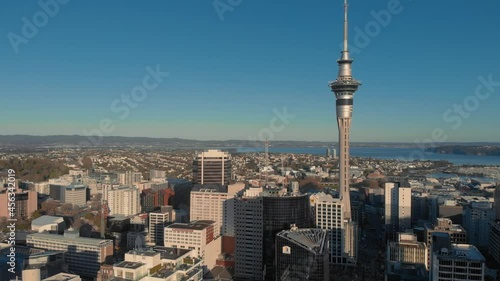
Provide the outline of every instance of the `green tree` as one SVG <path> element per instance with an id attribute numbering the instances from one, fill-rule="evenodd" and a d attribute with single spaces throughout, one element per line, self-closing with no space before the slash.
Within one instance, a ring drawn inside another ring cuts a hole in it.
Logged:
<path id="1" fill-rule="evenodd" d="M 42 216 L 42 215 L 39 210 L 35 210 L 32 214 L 31 219 L 33 220 Z"/>

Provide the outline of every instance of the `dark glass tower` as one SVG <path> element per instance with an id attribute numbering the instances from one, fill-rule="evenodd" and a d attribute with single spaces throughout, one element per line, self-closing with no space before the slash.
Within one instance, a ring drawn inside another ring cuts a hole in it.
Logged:
<path id="1" fill-rule="evenodd" d="M 236 241 L 235 258 L 236 262 L 235 271 L 235 280 L 250 280 L 254 281 L 265 280 L 270 280 L 275 281 L 276 265 L 275 260 L 276 238 L 276 234 L 283 230 L 290 229 L 290 225 L 294 224 L 303 228 L 307 228 L 311 226 L 309 200 L 307 195 L 297 194 L 292 194 L 284 192 L 276 192 L 276 190 L 266 190 L 262 192 L 250 194 L 243 192 L 236 197 L 235 202 L 235 237 Z M 266 272 L 263 278 L 263 271 Z"/>
<path id="2" fill-rule="evenodd" d="M 276 280 L 281 281 L 297 280 L 306 281 L 320 281 L 329 280 L 329 264 L 327 242 L 327 231 L 320 229 L 298 229 L 292 226 L 293 229 L 279 232 L 276 237 Z"/>
<path id="3" fill-rule="evenodd" d="M 263 196 L 264 211 L 263 215 L 264 235 L 264 262 L 266 271 L 265 280 L 275 280 L 275 251 L 276 247 L 275 242 L 276 234 L 282 231 L 290 228 L 290 225 L 294 224 L 298 227 L 303 228 L 311 227 L 309 200 L 308 195 L 301 195 L 269 196 Z"/>

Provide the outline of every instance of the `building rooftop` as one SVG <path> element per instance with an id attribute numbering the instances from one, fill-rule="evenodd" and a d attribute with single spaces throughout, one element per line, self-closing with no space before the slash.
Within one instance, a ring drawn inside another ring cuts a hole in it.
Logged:
<path id="1" fill-rule="evenodd" d="M 170 276 L 175 273 L 175 271 L 169 268 L 163 268 L 159 270 L 154 274 L 150 277 L 165 279 L 169 277 Z"/>
<path id="2" fill-rule="evenodd" d="M 439 222 L 440 219 L 438 217 L 438 224 L 434 224 L 430 223 L 429 222 L 424 224 L 425 229 L 428 230 L 441 231 L 460 232 L 465 232 L 465 230 L 462 225 L 458 224 L 451 224 L 451 220 L 447 219 L 445 219 L 450 221 L 450 224 L 446 224 L 440 223 Z"/>
<path id="3" fill-rule="evenodd" d="M 154 248 L 155 251 L 160 253 L 162 259 L 173 260 L 175 260 L 187 254 L 192 250 L 178 248 L 166 247 L 158 246 Z"/>
<path id="4" fill-rule="evenodd" d="M 452 244 L 452 251 L 454 256 L 457 257 L 462 257 L 470 260 L 474 260 L 485 261 L 485 258 L 475 246 L 468 244 Z"/>
<path id="5" fill-rule="evenodd" d="M 81 184 L 77 183 L 73 183 L 70 185 L 66 186 L 67 191 L 69 188 L 70 190 L 73 189 L 73 190 L 75 189 L 79 190 L 80 189 L 86 189 L 87 187 L 88 186 Z"/>
<path id="6" fill-rule="evenodd" d="M 66 252 L 62 251 L 56 251 L 49 250 L 45 251 L 39 252 L 31 254 L 30 254 L 29 258 L 34 258 L 45 257 L 55 255 L 63 254 Z"/>
<path id="7" fill-rule="evenodd" d="M 123 261 L 113 265 L 114 267 L 130 269 L 136 269 L 144 265 L 144 263 L 137 262 Z"/>
<path id="8" fill-rule="evenodd" d="M 61 217 L 45 215 L 42 216 L 33 220 L 32 222 L 32 226 L 41 226 L 49 224 L 57 224 L 65 221 L 64 220 L 62 217 Z"/>
<path id="9" fill-rule="evenodd" d="M 130 251 L 126 253 L 132 255 L 147 256 L 151 256 L 151 257 L 156 255 L 159 254 L 159 253 L 155 251 L 151 248 L 145 248 L 143 249 L 130 250 Z"/>
<path id="10" fill-rule="evenodd" d="M 82 243 L 89 244 L 97 246 L 99 246 L 110 243 L 113 244 L 112 240 L 102 239 L 91 238 L 81 237 L 68 237 L 63 235 L 53 234 L 42 232 L 44 233 L 35 233 L 27 235 L 27 239 L 34 238 L 44 239 L 55 240 L 68 243 Z"/>
<path id="11" fill-rule="evenodd" d="M 192 189 L 192 192 L 213 192 L 226 193 L 229 191 L 228 190 L 227 186 L 219 184 L 195 184 Z"/>
<path id="12" fill-rule="evenodd" d="M 166 228 L 182 229 L 201 230 L 205 229 L 206 228 L 215 223 L 215 221 L 207 220 L 199 220 L 197 221 L 193 221 L 189 223 L 175 223 L 168 226 Z"/>
<path id="13" fill-rule="evenodd" d="M 76 280 L 80 280 L 80 277 L 77 275 L 66 273 L 60 273 L 44 279 L 41 280 L 44 281 L 67 281 Z"/>
<path id="14" fill-rule="evenodd" d="M 317 254 L 321 254 L 325 247 L 323 247 L 326 240 L 327 235 L 326 231 L 321 229 L 316 229 L 306 228 L 304 229 L 299 229 L 285 230 L 278 233 L 276 237 L 281 237 L 295 244 L 299 245 L 308 250 L 316 253 Z"/>
<path id="15" fill-rule="evenodd" d="M 427 272 L 425 266 L 421 264 L 415 265 L 417 264 L 408 264 L 396 262 L 390 262 L 387 269 L 387 276 L 390 278 L 387 280 L 405 280 L 424 281 L 428 280 Z M 400 277 L 397 279 L 392 279 L 391 276 L 395 276 Z"/>
<path id="16" fill-rule="evenodd" d="M 114 187 L 109 189 L 108 192 L 112 192 L 117 191 L 130 189 L 131 190 L 139 190 L 135 187 L 131 186 L 120 186 L 118 187 Z"/>

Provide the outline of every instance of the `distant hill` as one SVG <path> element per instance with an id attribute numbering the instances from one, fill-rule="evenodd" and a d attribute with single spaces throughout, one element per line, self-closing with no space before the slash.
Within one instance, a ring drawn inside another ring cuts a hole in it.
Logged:
<path id="1" fill-rule="evenodd" d="M 102 147 L 125 146 L 144 146 L 174 148 L 203 148 L 207 147 L 222 148 L 255 147 L 264 147 L 263 141 L 253 140 L 208 140 L 204 141 L 188 139 L 174 138 L 159 138 L 137 137 L 107 136 L 101 138 L 93 137 L 89 138 L 85 136 L 77 135 L 58 135 L 44 136 L 22 135 L 0 135 L 0 146 L 9 147 L 38 147 L 42 146 L 46 147 L 63 146 L 97 146 Z M 336 139 L 331 142 L 311 141 L 294 141 L 270 140 L 271 147 L 318 147 L 337 146 Z M 387 143 L 354 142 L 350 146 L 355 147 L 416 147 L 415 143 Z M 459 144 L 464 146 L 475 145 L 484 145 L 487 143 L 470 143 L 466 144 Z"/>
<path id="2" fill-rule="evenodd" d="M 434 148 L 430 148 L 426 149 L 426 151 L 435 153 L 444 154 L 471 155 L 486 156 L 500 156 L 500 146 L 494 145 L 467 146 L 461 145 L 448 145 L 446 146 L 441 146 Z"/>

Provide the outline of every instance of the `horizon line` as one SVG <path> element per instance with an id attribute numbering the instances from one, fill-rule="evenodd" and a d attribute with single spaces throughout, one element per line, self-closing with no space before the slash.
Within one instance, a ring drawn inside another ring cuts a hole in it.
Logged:
<path id="1" fill-rule="evenodd" d="M 251 142 L 260 142 L 265 143 L 265 140 L 262 141 L 258 140 L 229 139 L 211 140 L 204 140 L 187 138 L 175 137 L 158 137 L 136 136 L 102 136 L 102 138 L 135 138 L 166 140 L 173 139 L 193 141 L 206 142 L 226 142 L 230 141 Z M 44 135 L 16 134 L 5 134 L 7 135 L 0 134 L 0 137 L 80 137 L 84 138 L 93 137 L 99 137 L 97 136 L 88 136 L 75 134 L 71 134 L 65 135 L 66 134 Z M 356 143 L 361 144 L 365 143 L 382 144 L 407 144 L 418 145 L 414 142 L 402 141 L 351 141 L 351 143 Z M 500 145 L 500 142 L 482 141 L 451 141 L 447 142 L 441 142 L 436 144 L 474 144 L 478 143 L 485 144 L 496 144 Z M 275 142 L 289 142 L 330 143 L 338 143 L 338 141 L 331 141 L 309 140 L 285 140 L 281 139 L 279 140 L 270 140 L 270 143 Z"/>

